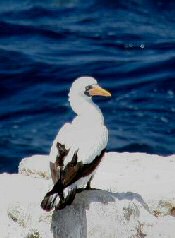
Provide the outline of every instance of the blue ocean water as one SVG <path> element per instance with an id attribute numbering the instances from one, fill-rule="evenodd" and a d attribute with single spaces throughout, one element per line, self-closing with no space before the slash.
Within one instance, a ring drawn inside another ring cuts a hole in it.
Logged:
<path id="1" fill-rule="evenodd" d="M 36 154 L 48 154 L 53 140 L 58 130 L 66 121 L 70 121 L 74 115 L 69 106 L 67 99 L 68 90 L 73 80 L 78 76 L 89 75 L 96 77 L 100 84 L 111 91 L 113 95 L 111 99 L 94 99 L 103 111 L 109 132 L 109 139 L 108 150 L 113 151 L 145 152 L 166 155 L 175 153 L 175 2 L 162 0 L 130 0 L 126 1 L 118 0 L 91 0 L 87 1 L 73 0 L 37 0 L 33 1 L 25 0 L 1 0 L 0 5 L 0 118 L 0 172 L 15 172 L 20 160 L 24 157 Z"/>

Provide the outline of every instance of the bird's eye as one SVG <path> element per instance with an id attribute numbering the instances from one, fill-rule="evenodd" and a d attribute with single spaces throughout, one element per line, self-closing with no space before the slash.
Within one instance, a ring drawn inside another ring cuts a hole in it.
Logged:
<path id="1" fill-rule="evenodd" d="M 88 90 L 92 89 L 92 85 L 88 85 L 90 86 L 86 86 L 86 90 Z"/>
<path id="2" fill-rule="evenodd" d="M 89 97 L 92 96 L 89 94 L 89 90 L 93 88 L 93 86 L 91 85 L 89 85 L 85 87 L 85 91 L 84 94 Z"/>

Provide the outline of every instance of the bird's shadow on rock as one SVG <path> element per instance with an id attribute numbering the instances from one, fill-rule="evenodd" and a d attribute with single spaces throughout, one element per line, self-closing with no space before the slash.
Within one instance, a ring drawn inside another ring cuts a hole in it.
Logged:
<path id="1" fill-rule="evenodd" d="M 114 193 L 103 190 L 98 189 L 96 190 L 83 191 L 81 194 L 76 194 L 75 200 L 73 201 L 72 205 L 66 207 L 62 210 L 56 211 L 53 212 L 51 225 L 51 229 L 53 234 L 53 238 L 70 238 L 74 237 L 79 238 L 86 238 L 88 237 L 87 232 L 87 218 L 86 214 L 89 209 L 90 205 L 94 203 L 98 203 L 98 202 L 104 205 L 104 206 L 109 204 L 108 203 L 118 202 L 124 200 L 132 201 L 134 200 L 136 201 L 143 207 L 148 211 L 149 211 L 149 207 L 148 206 L 143 199 L 142 196 L 136 193 L 129 192 L 125 193 Z"/>

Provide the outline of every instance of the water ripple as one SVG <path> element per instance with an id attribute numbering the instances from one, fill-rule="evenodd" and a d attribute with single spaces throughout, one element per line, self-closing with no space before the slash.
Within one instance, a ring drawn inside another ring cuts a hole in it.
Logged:
<path id="1" fill-rule="evenodd" d="M 109 139 L 108 150 L 137 152 L 138 151 L 166 155 L 175 153 L 175 141 L 174 137 L 175 127 L 174 121 L 175 113 L 175 82 L 174 78 L 175 72 L 175 30 L 174 26 L 175 18 L 175 5 L 173 1 L 162 1 L 130 0 L 126 2 L 109 0 L 92 0 L 88 1 L 72 0 L 65 1 L 59 0 L 31 1 L 27 0 L 21 1 L 2 0 L 0 4 L 0 75 L 1 137 L 0 141 L 1 153 L 0 172 L 5 171 L 13 172 L 17 170 L 17 165 L 22 157 L 38 153 L 48 153 L 52 142 L 58 130 L 66 121 L 70 121 L 74 114 L 70 109 L 67 99 L 68 91 L 72 81 L 80 75 L 91 75 L 97 78 L 101 85 L 111 91 L 113 96 L 110 100 L 97 98 L 94 101 L 101 107 L 105 117 L 106 124 L 109 129 Z"/>

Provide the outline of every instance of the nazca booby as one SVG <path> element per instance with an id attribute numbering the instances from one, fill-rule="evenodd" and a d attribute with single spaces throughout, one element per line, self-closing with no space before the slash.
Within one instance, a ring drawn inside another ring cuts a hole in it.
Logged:
<path id="1" fill-rule="evenodd" d="M 51 175 L 54 185 L 52 190 L 48 192 L 41 203 L 41 206 L 44 210 L 49 211 L 54 207 L 57 209 L 63 209 L 66 205 L 70 205 L 72 202 L 78 189 L 85 188 L 90 188 L 90 183 L 96 168 L 99 164 L 104 154 L 108 139 L 108 131 L 104 123 L 104 118 L 100 109 L 92 100 L 92 96 L 100 95 L 101 96 L 110 97 L 111 95 L 108 91 L 100 87 L 97 82 L 93 77 L 80 77 L 73 82 L 73 83 L 69 93 L 69 99 L 70 105 L 75 113 L 77 114 L 71 123 L 65 123 L 61 129 L 59 130 L 51 148 L 50 155 L 50 161 Z"/>

